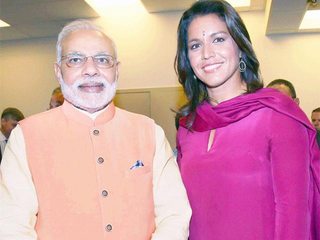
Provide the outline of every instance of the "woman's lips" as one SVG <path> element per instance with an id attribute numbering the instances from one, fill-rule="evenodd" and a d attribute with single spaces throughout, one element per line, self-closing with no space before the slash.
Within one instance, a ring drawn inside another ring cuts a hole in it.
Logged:
<path id="1" fill-rule="evenodd" d="M 213 72 L 215 71 L 222 66 L 223 63 L 221 62 L 217 62 L 219 63 L 205 64 L 206 65 L 202 66 L 202 70 L 205 72 Z"/>

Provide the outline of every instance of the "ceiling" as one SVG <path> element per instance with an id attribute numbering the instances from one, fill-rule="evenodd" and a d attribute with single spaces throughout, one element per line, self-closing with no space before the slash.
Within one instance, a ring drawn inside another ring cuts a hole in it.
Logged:
<path id="1" fill-rule="evenodd" d="M 0 19 L 10 24 L 11 27 L 0 28 L 0 41 L 32 38 L 51 37 L 56 36 L 66 22 L 79 18 L 92 18 L 99 17 L 97 13 L 83 0 L 0 0 Z M 237 9 L 241 11 L 264 10 L 268 20 L 266 28 L 266 34 L 273 34 L 299 32 L 298 28 L 307 6 L 306 0 L 251 0 L 251 7 L 247 8 Z M 150 13 L 154 13 L 168 11 L 182 11 L 189 7 L 196 0 L 141 0 Z M 320 32 L 320 28 L 316 31 Z"/>

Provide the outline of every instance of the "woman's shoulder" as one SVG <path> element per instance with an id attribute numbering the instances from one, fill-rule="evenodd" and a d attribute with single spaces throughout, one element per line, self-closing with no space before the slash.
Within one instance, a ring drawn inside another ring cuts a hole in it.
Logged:
<path id="1" fill-rule="evenodd" d="M 255 93 L 255 99 L 269 109 L 270 114 L 272 114 L 274 118 L 285 121 L 296 121 L 304 125 L 309 128 L 313 128 L 307 116 L 295 101 L 289 97 L 278 91 L 274 89 L 266 88 L 260 90 Z"/>

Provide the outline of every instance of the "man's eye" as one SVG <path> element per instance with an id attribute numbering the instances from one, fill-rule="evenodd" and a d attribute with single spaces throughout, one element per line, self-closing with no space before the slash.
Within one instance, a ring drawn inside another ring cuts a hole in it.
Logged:
<path id="1" fill-rule="evenodd" d="M 112 58 L 108 56 L 98 56 L 94 57 L 96 63 L 105 65 L 109 65 L 112 64 Z"/>
<path id="2" fill-rule="evenodd" d="M 73 64 L 82 63 L 84 60 L 84 58 L 80 57 L 70 57 L 68 61 L 69 63 Z"/>
<path id="3" fill-rule="evenodd" d="M 105 64 L 110 62 L 110 59 L 107 57 L 95 57 L 97 63 L 100 63 Z"/>

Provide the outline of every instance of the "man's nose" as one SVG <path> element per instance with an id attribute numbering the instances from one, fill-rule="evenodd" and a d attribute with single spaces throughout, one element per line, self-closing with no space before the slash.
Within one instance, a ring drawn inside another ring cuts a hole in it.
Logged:
<path id="1" fill-rule="evenodd" d="M 96 76 L 100 74 L 99 69 L 93 59 L 93 57 L 88 57 L 87 61 L 84 64 L 82 68 L 83 68 L 82 70 L 84 75 L 89 76 Z"/>

